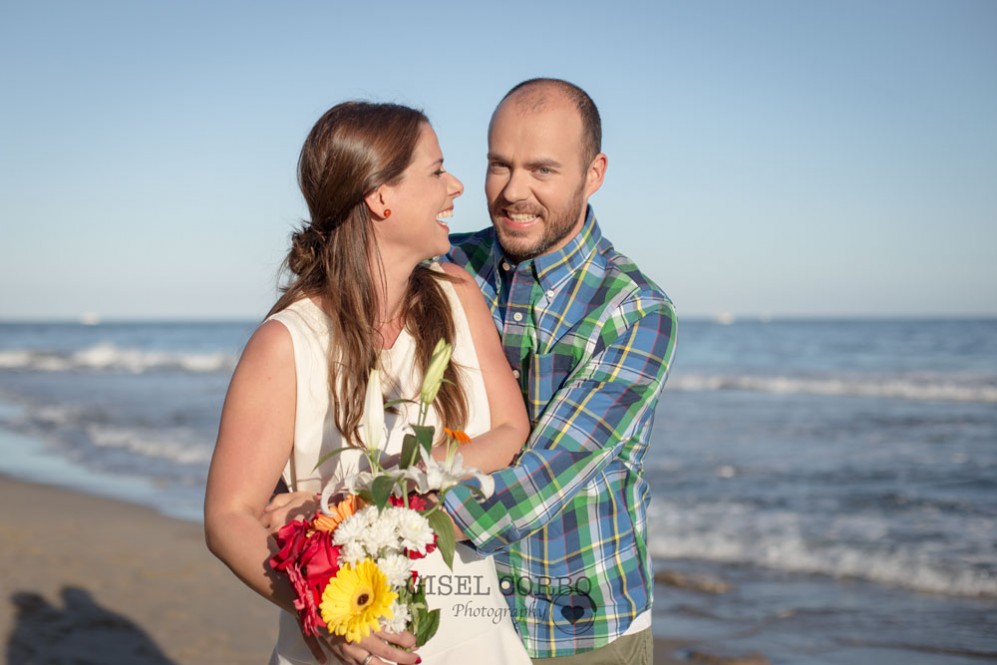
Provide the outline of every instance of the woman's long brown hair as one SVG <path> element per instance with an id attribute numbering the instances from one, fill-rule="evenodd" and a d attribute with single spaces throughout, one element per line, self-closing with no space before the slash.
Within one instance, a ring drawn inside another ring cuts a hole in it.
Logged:
<path id="1" fill-rule="evenodd" d="M 422 112 L 403 106 L 353 101 L 337 105 L 324 114 L 310 131 L 299 156 L 298 179 L 311 216 L 295 234 L 284 265 L 294 275 L 267 316 L 280 311 L 302 298 L 318 297 L 332 325 L 328 362 L 330 401 L 337 427 L 351 445 L 362 446 L 358 433 L 369 372 L 377 365 L 381 344 L 374 317 L 381 311 L 374 279 L 383 277 L 383 265 L 370 266 L 369 256 L 379 256 L 374 243 L 370 215 L 364 198 L 383 184 L 397 184 L 411 161 L 423 125 L 429 122 Z M 414 338 L 420 374 L 425 372 L 438 339 L 454 343 L 455 329 L 449 301 L 439 282 L 450 278 L 421 264 L 411 274 L 402 312 L 404 324 Z M 463 428 L 467 417 L 467 403 L 455 366 L 451 364 L 437 398 L 436 409 L 445 427 Z"/>

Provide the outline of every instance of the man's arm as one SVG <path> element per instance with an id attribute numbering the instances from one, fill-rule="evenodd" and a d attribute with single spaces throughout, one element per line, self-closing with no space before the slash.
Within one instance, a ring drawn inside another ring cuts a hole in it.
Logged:
<path id="1" fill-rule="evenodd" d="M 676 324 L 674 311 L 668 300 L 657 300 L 645 310 L 637 298 L 628 302 L 631 321 L 564 386 L 556 393 L 541 417 L 524 451 L 515 465 L 494 473 L 495 491 L 491 498 L 480 502 L 465 488 L 455 488 L 446 497 L 445 506 L 457 525 L 484 554 L 494 553 L 544 527 L 579 491 L 612 462 L 635 433 L 648 426 L 665 381 L 674 351 Z"/>

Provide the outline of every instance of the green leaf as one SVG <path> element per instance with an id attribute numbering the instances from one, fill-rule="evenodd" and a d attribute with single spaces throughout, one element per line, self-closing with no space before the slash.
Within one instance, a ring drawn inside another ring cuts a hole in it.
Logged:
<path id="1" fill-rule="evenodd" d="M 313 471 L 318 469 L 323 463 L 332 458 L 332 457 L 352 448 L 350 446 L 346 446 L 333 450 L 319 458 L 319 459 L 313 468 Z"/>
<path id="2" fill-rule="evenodd" d="M 426 426 L 412 425 L 416 438 L 426 451 L 430 453 L 435 433 L 435 427 L 431 426 Z"/>
<path id="3" fill-rule="evenodd" d="M 384 509 L 387 504 L 395 483 L 391 477 L 385 476 L 379 476 L 374 479 L 371 487 L 372 499 L 373 504 L 377 507 L 379 511 Z"/>
<path id="4" fill-rule="evenodd" d="M 419 451 L 419 442 L 415 435 L 411 434 L 406 434 L 403 439 L 401 456 L 399 464 L 399 468 L 406 469 L 412 466 L 420 460 Z"/>
<path id="5" fill-rule="evenodd" d="M 424 645 L 437 633 L 440 622 L 440 609 L 434 609 L 424 615 L 418 623 L 415 634 L 418 648 Z"/>
<path id="6" fill-rule="evenodd" d="M 429 522 L 431 527 L 437 535 L 437 546 L 440 551 L 446 565 L 452 570 L 452 565 L 456 542 L 453 530 L 453 525 L 449 516 L 441 509 L 433 512 L 426 516 Z"/>
<path id="7" fill-rule="evenodd" d="M 406 587 L 406 592 L 410 594 L 409 601 L 409 605 L 416 606 L 427 607 L 426 595 L 425 590 L 425 585 L 423 581 L 419 581 L 418 583 L 410 584 Z"/>

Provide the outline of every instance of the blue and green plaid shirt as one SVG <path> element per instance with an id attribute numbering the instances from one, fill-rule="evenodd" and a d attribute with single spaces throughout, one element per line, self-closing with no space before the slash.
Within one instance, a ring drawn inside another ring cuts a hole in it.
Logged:
<path id="1" fill-rule="evenodd" d="M 648 447 L 655 407 L 663 389 L 674 352 L 677 325 L 673 305 L 666 295 L 603 237 L 590 207 L 583 229 L 564 249 L 515 265 L 505 259 L 493 229 L 453 236 L 449 261 L 465 266 L 480 284 L 502 338 L 507 359 L 518 376 L 531 420 L 532 434 L 513 466 L 494 472 L 495 494 L 480 502 L 465 488 L 454 489 L 444 499 L 447 510 L 480 552 L 493 555 L 512 616 L 532 658 L 564 656 L 600 648 L 623 634 L 639 614 L 651 607 L 653 579 L 647 547 L 646 512 L 650 496 L 642 465 Z"/>

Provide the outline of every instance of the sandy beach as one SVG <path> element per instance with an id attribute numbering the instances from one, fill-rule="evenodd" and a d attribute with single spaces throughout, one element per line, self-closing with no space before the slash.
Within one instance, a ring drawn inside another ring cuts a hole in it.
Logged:
<path id="1" fill-rule="evenodd" d="M 26 663 L 119 663 L 150 664 L 265 663 L 275 636 L 275 609 L 240 584 L 206 549 L 200 525 L 166 517 L 143 507 L 0 477 L 0 576 L 4 598 L 0 610 L 0 630 L 6 638 L 5 662 L 11 665 Z"/>
<path id="2" fill-rule="evenodd" d="M 139 506 L 0 476 L 0 578 L 4 597 L 0 606 L 0 630 L 6 639 L 3 662 L 10 665 L 55 663 L 152 665 L 265 664 L 275 637 L 275 610 L 242 585 L 206 550 L 200 525 L 167 517 Z M 669 657 L 677 645 L 659 641 L 656 645 L 655 665 L 667 665 L 681 662 Z"/>

